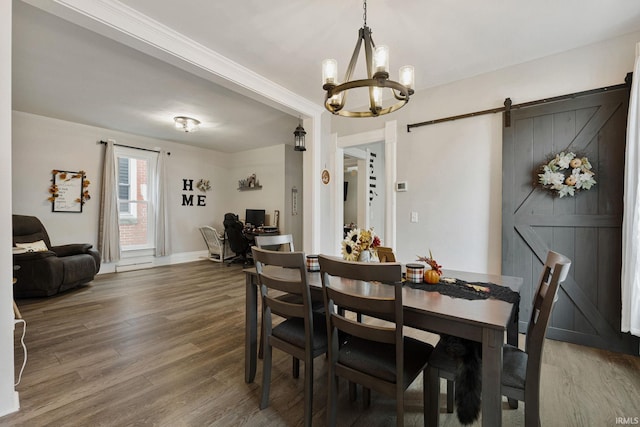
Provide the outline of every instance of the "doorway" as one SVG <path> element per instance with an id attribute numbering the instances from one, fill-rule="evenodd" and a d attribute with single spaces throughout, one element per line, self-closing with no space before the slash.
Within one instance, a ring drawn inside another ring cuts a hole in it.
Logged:
<path id="1" fill-rule="evenodd" d="M 390 121 L 385 123 L 384 128 L 367 132 L 340 137 L 334 134 L 335 148 L 331 153 L 333 157 L 332 162 L 340 173 L 336 173 L 336 189 L 334 199 L 334 225 L 335 223 L 334 247 L 339 248 L 343 238 L 345 217 L 344 212 L 344 168 L 345 154 L 353 157 L 351 149 L 369 150 L 363 169 L 367 171 L 364 175 L 366 184 L 359 188 L 358 200 L 365 206 L 362 210 L 358 208 L 359 221 L 358 228 L 367 228 L 373 226 L 376 232 L 380 237 L 384 246 L 395 248 L 396 242 L 396 203 L 394 187 L 396 179 L 396 163 L 397 121 Z M 368 211 L 370 203 L 378 213 L 371 215 Z"/>

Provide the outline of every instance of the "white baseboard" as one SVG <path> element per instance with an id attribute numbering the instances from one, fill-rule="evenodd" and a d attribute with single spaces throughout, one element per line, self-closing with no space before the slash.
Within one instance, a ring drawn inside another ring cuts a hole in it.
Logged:
<path id="1" fill-rule="evenodd" d="M 11 407 L 7 408 L 3 408 L 3 409 L 0 413 L 0 417 L 19 411 L 20 407 L 19 398 L 19 394 L 18 392 L 14 390 L 13 395 L 13 401 Z"/>
<path id="2" fill-rule="evenodd" d="M 198 261 L 204 259 L 208 259 L 208 251 L 196 251 L 194 252 L 188 252 L 173 254 L 163 257 L 156 257 L 148 256 L 134 257 L 122 259 L 116 263 L 102 263 L 100 270 L 98 274 L 102 274 L 138 270 L 157 267 L 160 266 L 177 264 Z"/>

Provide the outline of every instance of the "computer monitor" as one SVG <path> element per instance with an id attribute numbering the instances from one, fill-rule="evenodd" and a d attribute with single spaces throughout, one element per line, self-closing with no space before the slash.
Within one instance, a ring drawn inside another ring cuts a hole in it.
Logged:
<path id="1" fill-rule="evenodd" d="M 250 224 L 253 226 L 257 227 L 265 225 L 265 210 L 253 209 L 246 209 L 245 216 L 245 224 Z"/>

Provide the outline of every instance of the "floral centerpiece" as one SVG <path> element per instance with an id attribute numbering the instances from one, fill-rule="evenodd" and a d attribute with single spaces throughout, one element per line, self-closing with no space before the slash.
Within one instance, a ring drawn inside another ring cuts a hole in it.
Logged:
<path id="1" fill-rule="evenodd" d="M 587 190 L 597 183 L 594 178 L 595 173 L 587 157 L 580 157 L 572 152 L 561 152 L 551 159 L 548 163 L 541 165 L 539 169 L 542 173 L 538 174 L 538 183 L 545 189 L 550 191 L 561 198 L 568 195 L 574 196 L 576 191 Z"/>
<path id="2" fill-rule="evenodd" d="M 342 255 L 345 260 L 354 261 L 362 260 L 363 261 L 375 260 L 377 258 L 376 249 L 381 243 L 380 238 L 374 233 L 373 228 L 367 229 L 353 229 L 348 232 L 342 243 Z"/>

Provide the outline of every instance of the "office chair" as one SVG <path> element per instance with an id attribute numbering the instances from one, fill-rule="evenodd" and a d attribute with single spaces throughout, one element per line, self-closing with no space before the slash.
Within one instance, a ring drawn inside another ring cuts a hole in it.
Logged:
<path id="1" fill-rule="evenodd" d="M 225 213 L 223 224 L 225 231 L 231 250 L 236 253 L 237 256 L 226 262 L 228 267 L 232 263 L 237 263 L 241 262 L 244 264 L 248 264 L 252 262 L 247 256 L 250 250 L 250 246 L 249 241 L 243 233 L 243 229 L 244 227 L 241 221 L 239 221 L 238 216 L 232 213 Z"/>

